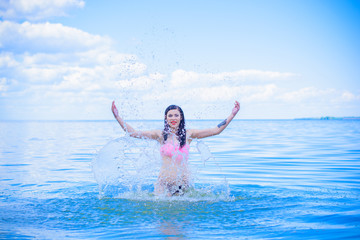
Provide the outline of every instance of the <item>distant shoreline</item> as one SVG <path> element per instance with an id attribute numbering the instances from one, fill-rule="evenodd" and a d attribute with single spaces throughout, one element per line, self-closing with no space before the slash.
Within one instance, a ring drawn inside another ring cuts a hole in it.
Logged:
<path id="1" fill-rule="evenodd" d="M 296 118 L 293 120 L 360 120 L 360 117 L 335 117 L 325 116 L 327 117 L 313 118 Z"/>

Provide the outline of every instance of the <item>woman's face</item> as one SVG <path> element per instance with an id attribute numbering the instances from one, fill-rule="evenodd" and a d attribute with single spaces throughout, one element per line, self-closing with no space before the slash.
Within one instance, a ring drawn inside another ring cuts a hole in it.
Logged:
<path id="1" fill-rule="evenodd" d="M 170 127 L 174 129 L 178 128 L 180 123 L 181 119 L 180 111 L 178 109 L 174 109 L 169 111 L 168 112 L 166 116 L 167 123 L 168 123 Z"/>

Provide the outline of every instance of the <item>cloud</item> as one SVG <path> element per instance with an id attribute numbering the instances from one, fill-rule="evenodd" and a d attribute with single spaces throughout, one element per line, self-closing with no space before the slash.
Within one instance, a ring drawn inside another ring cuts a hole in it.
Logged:
<path id="1" fill-rule="evenodd" d="M 5 49 L 16 53 L 23 52 L 32 52 L 37 53 L 42 52 L 47 53 L 68 52 L 77 51 L 75 52 L 83 51 L 90 48 L 110 47 L 112 42 L 110 38 L 97 35 L 93 35 L 88 33 L 71 27 L 64 26 L 61 24 L 47 23 L 35 23 L 25 22 L 20 24 L 18 23 L 7 21 L 0 21 L 0 28 L 0 49 Z"/>
<path id="2" fill-rule="evenodd" d="M 92 92 L 96 91 L 111 92 L 118 90 L 147 89 L 164 76 L 157 73 L 146 74 L 146 65 L 137 61 L 135 56 L 123 54 L 111 51 L 106 52 L 102 51 L 98 54 L 103 58 L 109 60 L 104 62 L 100 61 L 95 55 L 94 50 L 77 53 L 62 54 L 57 63 L 56 61 L 50 62 L 45 60 L 55 57 L 51 54 L 32 55 L 26 54 L 18 54 L 12 57 L 12 59 L 10 53 L 3 58 L 9 58 L 15 63 L 10 66 L 3 66 L 2 70 L 6 78 L 17 79 L 13 83 L 8 80 L 2 89 L 11 92 L 19 92 L 18 83 L 20 82 L 23 90 L 30 92 L 45 91 L 74 92 L 75 95 L 78 92 Z M 86 57 L 86 61 L 82 60 Z"/>
<path id="3" fill-rule="evenodd" d="M 194 96 L 192 97 L 198 96 L 199 100 L 206 102 L 218 102 L 231 101 L 238 100 L 244 103 L 249 102 L 253 102 L 264 101 L 270 98 L 274 95 L 276 88 L 277 88 L 275 84 L 268 84 L 264 85 L 249 85 L 237 86 L 227 85 L 211 87 L 204 87 L 194 90 Z"/>
<path id="4" fill-rule="evenodd" d="M 324 97 L 331 96 L 331 95 L 335 96 L 336 90 L 334 89 L 320 89 L 313 87 L 306 87 L 293 91 L 287 92 L 279 96 L 277 98 L 286 102 L 298 102 L 311 100 L 316 99 L 321 100 L 319 99 L 324 99 Z"/>
<path id="5" fill-rule="evenodd" d="M 225 82 L 229 84 L 234 84 L 238 85 L 248 81 L 255 82 L 259 82 L 279 80 L 290 79 L 298 75 L 288 72 L 282 73 L 280 72 L 266 71 L 250 69 L 246 70 L 241 70 L 232 72 L 210 73 L 198 73 L 191 71 L 187 71 L 179 69 L 173 72 L 171 78 L 171 82 L 172 86 L 186 86 L 193 85 L 212 84 L 210 85 L 217 84 L 221 85 Z"/>
<path id="6" fill-rule="evenodd" d="M 31 108 L 36 108 L 38 115 L 34 117 L 47 118 L 52 114 L 54 118 L 58 117 L 63 118 L 64 116 L 72 118 L 69 111 L 76 112 L 74 103 L 79 103 L 87 105 L 94 104 L 98 107 L 111 101 L 117 93 L 127 91 L 128 93 L 148 90 L 151 86 L 155 86 L 157 81 L 161 81 L 164 75 L 157 73 L 148 73 L 146 65 L 138 61 L 135 55 L 120 53 L 114 49 L 112 40 L 106 37 L 90 34 L 80 30 L 53 23 L 33 23 L 25 22 L 21 24 L 8 21 L 0 22 L 0 33 L 2 37 L 0 41 L 0 70 L 1 74 L 0 87 L 1 100 L 14 114 L 15 118 L 22 112 L 29 112 L 29 116 L 35 112 Z M 58 107 L 62 105 L 63 115 L 58 111 L 53 111 L 54 106 Z M 84 114 L 78 118 L 88 118 Z M 42 115 L 38 112 L 43 109 Z"/>
<path id="7" fill-rule="evenodd" d="M 11 20 L 29 20 L 34 21 L 44 19 L 55 16 L 66 16 L 66 12 L 73 8 L 84 8 L 85 2 L 81 0 L 51 0 L 53 1 L 45 0 L 5 0 L 0 2 L 0 17 L 4 19 Z"/>
<path id="8" fill-rule="evenodd" d="M 213 86 L 209 84 L 202 84 L 204 85 L 194 87 L 190 86 L 181 88 L 168 87 L 162 88 L 157 85 L 157 91 L 146 94 L 143 98 L 147 101 L 154 99 L 158 101 L 165 101 L 171 99 L 172 101 L 183 102 L 185 98 L 189 101 L 194 102 L 213 103 L 218 102 L 231 102 L 235 100 L 248 103 L 249 102 L 258 102 L 264 101 L 270 99 L 275 95 L 278 88 L 275 84 L 255 85 L 247 85 L 245 84 L 237 86 L 230 84 L 225 84 L 221 85 Z"/>
<path id="9" fill-rule="evenodd" d="M 20 82 L 25 83 L 46 83 L 71 88 L 91 85 L 93 89 L 97 88 L 91 83 L 102 80 L 104 81 L 138 77 L 143 74 L 146 69 L 145 65 L 137 61 L 136 56 L 128 54 L 122 54 L 112 49 L 112 41 L 108 38 L 90 34 L 77 29 L 64 26 L 60 24 L 44 23 L 31 23 L 27 22 L 20 24 L 6 21 L 0 23 L 0 34 L 6 37 L 0 38 L 0 44 L 2 51 L 0 54 L 0 64 L 4 77 L 16 79 Z"/>
<path id="10" fill-rule="evenodd" d="M 109 37 L 91 34 L 82 30 L 55 23 L 43 22 L 33 22 L 53 16 L 63 16 L 70 8 L 82 8 L 85 2 L 79 0 L 31 1 L 0 1 L 0 16 L 6 21 L 0 21 L 0 92 L 1 118 L 21 119 L 25 116 L 29 119 L 102 119 L 112 117 L 109 107 L 112 100 L 119 97 L 122 113 L 131 118 L 157 118 L 159 112 L 163 112 L 164 106 L 173 103 L 185 106 L 189 111 L 187 116 L 193 117 L 195 113 L 204 118 L 211 116 L 215 118 L 227 114 L 229 109 L 222 106 L 230 106 L 234 100 L 238 100 L 250 110 L 245 114 L 266 117 L 261 112 L 271 112 L 272 105 L 280 104 L 288 106 L 293 110 L 294 102 L 298 106 L 302 106 L 302 112 L 306 112 L 310 102 L 313 110 L 328 108 L 330 102 L 338 107 L 359 103 L 360 95 L 352 92 L 332 89 L 321 89 L 309 86 L 286 88 L 299 74 L 288 72 L 281 72 L 252 69 L 242 69 L 231 72 L 205 73 L 176 69 L 168 75 L 152 71 L 133 54 L 124 54 L 115 50 L 114 43 Z M 26 19 L 23 23 L 14 22 L 20 19 Z"/>
<path id="11" fill-rule="evenodd" d="M 17 61 L 14 58 L 12 53 L 8 52 L 0 52 L 0 68 L 9 68 L 13 67 L 17 65 Z"/>
<path id="12" fill-rule="evenodd" d="M 7 84 L 7 79 L 5 78 L 0 78 L 0 94 L 2 92 L 6 92 L 7 90 L 7 85 L 6 82 Z"/>
<path id="13" fill-rule="evenodd" d="M 359 101 L 360 99 L 360 95 L 356 95 L 348 91 L 343 91 L 343 93 L 342 93 L 340 98 L 339 101 L 349 102 L 354 101 Z"/>

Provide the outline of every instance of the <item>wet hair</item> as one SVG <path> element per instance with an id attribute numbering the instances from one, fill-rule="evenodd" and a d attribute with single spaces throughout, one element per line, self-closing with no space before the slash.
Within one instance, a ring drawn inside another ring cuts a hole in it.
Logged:
<path id="1" fill-rule="evenodd" d="M 186 138 L 185 119 L 184 114 L 182 110 L 179 106 L 175 105 L 171 105 L 167 107 L 165 111 L 164 124 L 163 136 L 164 142 L 167 140 L 168 135 L 170 132 L 170 127 L 166 119 L 167 114 L 170 110 L 174 110 L 175 109 L 179 110 L 181 118 L 179 125 L 178 130 L 176 134 L 178 139 L 180 143 L 180 148 L 182 148 L 186 143 Z"/>

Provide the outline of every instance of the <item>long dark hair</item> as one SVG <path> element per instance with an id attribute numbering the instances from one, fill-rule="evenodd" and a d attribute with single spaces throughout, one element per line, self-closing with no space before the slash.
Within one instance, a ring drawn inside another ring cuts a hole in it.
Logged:
<path id="1" fill-rule="evenodd" d="M 175 105 L 171 105 L 167 107 L 165 111 L 164 124 L 163 136 L 164 142 L 167 140 L 168 135 L 170 131 L 170 127 L 166 119 L 167 114 L 170 110 L 174 110 L 175 109 L 179 110 L 181 118 L 178 129 L 177 134 L 176 134 L 178 139 L 180 143 L 180 148 L 182 148 L 186 143 L 186 138 L 185 119 L 184 114 L 182 110 L 179 106 Z"/>

